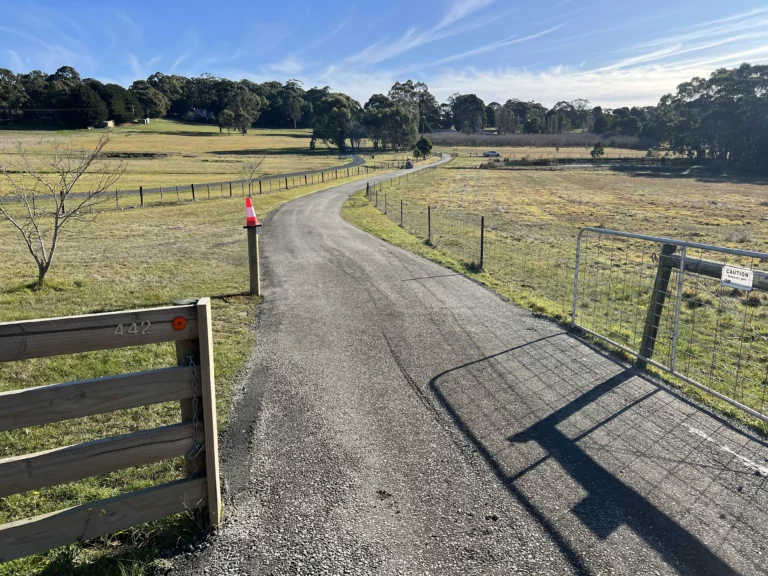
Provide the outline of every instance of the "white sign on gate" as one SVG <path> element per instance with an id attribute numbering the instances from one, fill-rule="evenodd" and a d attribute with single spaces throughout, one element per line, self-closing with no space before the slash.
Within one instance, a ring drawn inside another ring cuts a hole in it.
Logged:
<path id="1" fill-rule="evenodd" d="M 728 265 L 724 265 L 722 269 L 721 284 L 723 286 L 747 291 L 751 291 L 753 287 L 753 271 L 750 269 L 742 268 Z"/>

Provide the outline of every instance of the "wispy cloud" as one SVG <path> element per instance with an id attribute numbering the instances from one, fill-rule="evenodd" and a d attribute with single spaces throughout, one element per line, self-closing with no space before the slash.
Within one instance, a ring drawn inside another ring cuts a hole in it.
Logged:
<path id="1" fill-rule="evenodd" d="M 439 40 L 457 35 L 487 24 L 489 19 L 462 26 L 454 26 L 459 22 L 477 11 L 491 4 L 495 0 L 453 0 L 441 20 L 433 27 L 421 32 L 416 28 L 411 28 L 399 37 L 390 42 L 388 36 L 362 50 L 346 59 L 347 63 L 359 63 L 376 64 L 390 59 L 419 47 Z M 495 15 L 490 20 L 497 19 L 501 15 Z"/>
<path id="2" fill-rule="evenodd" d="M 423 64 L 420 68 L 426 68 L 445 64 L 469 57 L 498 50 L 504 47 L 522 43 L 528 41 L 544 36 L 562 28 L 567 23 L 562 23 L 548 29 L 520 38 L 513 36 L 497 41 L 489 43 L 467 51 L 435 60 L 429 63 Z"/>
<path id="3" fill-rule="evenodd" d="M 138 37 L 142 37 L 143 32 L 139 25 L 124 12 L 120 10 L 117 14 L 117 18 L 124 24 L 131 29 L 134 34 Z"/>
<path id="4" fill-rule="evenodd" d="M 156 56 L 143 63 L 132 53 L 128 53 L 128 60 L 134 79 L 145 79 L 155 71 L 154 66 L 162 59 L 161 55 Z"/>
<path id="5" fill-rule="evenodd" d="M 335 37 L 347 26 L 349 20 L 344 20 L 331 31 L 328 33 L 304 45 L 298 52 L 305 53 L 316 49 Z"/>
<path id="6" fill-rule="evenodd" d="M 303 71 L 304 67 L 302 63 L 295 55 L 289 54 L 280 61 L 269 65 L 269 69 L 282 74 L 291 75 L 298 75 Z"/>

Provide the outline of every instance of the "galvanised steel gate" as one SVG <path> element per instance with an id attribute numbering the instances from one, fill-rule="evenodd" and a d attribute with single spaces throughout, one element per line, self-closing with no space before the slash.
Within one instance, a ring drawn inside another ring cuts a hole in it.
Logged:
<path id="1" fill-rule="evenodd" d="M 652 365 L 768 423 L 768 254 L 597 228 L 583 228 L 578 235 L 573 298 L 572 325 L 636 357 L 641 365 Z"/>

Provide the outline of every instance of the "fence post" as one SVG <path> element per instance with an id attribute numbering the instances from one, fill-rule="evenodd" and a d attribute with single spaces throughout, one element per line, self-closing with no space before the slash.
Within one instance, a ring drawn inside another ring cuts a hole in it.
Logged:
<path id="1" fill-rule="evenodd" d="M 484 216 L 485 215 L 481 216 L 480 235 L 480 249 L 479 266 L 479 270 L 482 270 L 484 263 L 484 235 L 485 229 L 484 220 Z"/>
<path id="2" fill-rule="evenodd" d="M 163 201 L 163 194 L 162 185 L 160 188 L 160 202 L 162 205 Z"/>
<path id="3" fill-rule="evenodd" d="M 384 214 L 387 214 L 387 196 L 388 195 L 384 194 Z"/>
<path id="4" fill-rule="evenodd" d="M 241 197 L 243 197 L 245 196 L 244 191 L 244 184 L 241 180 Z"/>
<path id="5" fill-rule="evenodd" d="M 369 201 L 370 199 L 370 183 L 366 183 L 366 197 Z"/>
<path id="6" fill-rule="evenodd" d="M 196 200 L 195 195 L 195 191 L 194 184 L 191 185 L 192 196 L 192 200 L 194 201 Z"/>
<path id="7" fill-rule="evenodd" d="M 305 186 L 307 186 L 308 182 L 307 181 L 307 176 L 305 173 L 304 178 L 305 182 Z"/>
<path id="8" fill-rule="evenodd" d="M 179 193 L 178 186 L 174 187 L 176 188 L 177 201 L 177 205 L 180 201 L 179 196 Z"/>
<path id="9" fill-rule="evenodd" d="M 210 186 L 211 185 L 207 184 L 207 195 L 209 201 L 210 199 Z"/>
<path id="10" fill-rule="evenodd" d="M 220 521 L 221 507 L 221 494 L 219 470 L 217 417 L 216 406 L 214 364 L 211 307 L 209 298 L 203 298 L 197 303 L 201 382 L 203 406 L 203 416 L 205 443 L 206 477 L 207 481 L 209 522 L 211 526 L 218 526 Z"/>
<path id="11" fill-rule="evenodd" d="M 229 185 L 229 196 L 231 197 L 233 196 L 232 189 L 232 183 L 230 180 Z"/>
<path id="12" fill-rule="evenodd" d="M 285 176 L 285 189 L 288 190 L 287 176 L 286 178 Z"/>
<path id="13" fill-rule="evenodd" d="M 431 206 L 428 206 L 428 223 L 427 221 L 428 227 L 428 242 L 431 246 L 432 241 L 431 240 Z"/>
<path id="14" fill-rule="evenodd" d="M 670 363 L 670 368 L 673 373 L 675 371 L 678 339 L 679 335 L 679 326 L 681 309 L 686 257 L 687 248 L 684 246 L 681 248 L 677 282 L 677 292 L 675 306 L 675 312 L 673 328 L 673 336 Z"/>
<path id="15" fill-rule="evenodd" d="M 403 222 L 403 201 L 401 198 L 400 203 L 400 225 L 402 228 Z"/>
<path id="16" fill-rule="evenodd" d="M 115 193 L 115 197 L 116 209 L 119 209 L 118 191 L 116 188 Z"/>
<path id="17" fill-rule="evenodd" d="M 259 194 L 261 194 L 263 193 L 262 188 L 262 182 L 263 181 L 259 180 Z"/>
<path id="18" fill-rule="evenodd" d="M 378 190 L 377 190 L 374 185 L 375 197 L 375 205 L 378 209 L 379 204 L 378 203 Z"/>
<path id="19" fill-rule="evenodd" d="M 250 293 L 257 296 L 261 296 L 260 281 L 260 266 L 259 255 L 258 236 L 259 226 L 247 226 L 248 255 L 249 267 L 250 289 Z"/>
<path id="20" fill-rule="evenodd" d="M 647 313 L 639 354 L 643 358 L 638 358 L 637 364 L 641 367 L 645 367 L 646 361 L 652 358 L 662 315 L 672 269 L 669 258 L 676 250 L 676 246 L 671 244 L 663 244 L 661 252 L 650 303 Z"/>
<path id="21" fill-rule="evenodd" d="M 321 172 L 321 179 L 323 183 L 324 181 L 324 172 Z"/>
<path id="22" fill-rule="evenodd" d="M 143 188 L 141 185 L 139 189 L 140 199 L 140 206 L 143 207 L 144 207 L 144 201 Z"/>

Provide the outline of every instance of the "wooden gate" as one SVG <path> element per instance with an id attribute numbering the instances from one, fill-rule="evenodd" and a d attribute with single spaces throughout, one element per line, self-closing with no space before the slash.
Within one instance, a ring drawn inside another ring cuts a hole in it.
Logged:
<path id="1" fill-rule="evenodd" d="M 166 342 L 176 342 L 177 366 L 160 369 L 0 393 L 0 432 L 176 400 L 181 402 L 182 423 L 0 460 L 0 497 L 1 497 L 185 455 L 187 478 L 150 488 L 6 524 L 0 526 L 0 563 L 76 542 L 80 542 L 185 511 L 207 507 L 210 524 L 218 525 L 221 513 L 210 298 L 205 298 L 180 306 L 7 323 L 0 323 L 0 362 L 14 361 Z"/>

